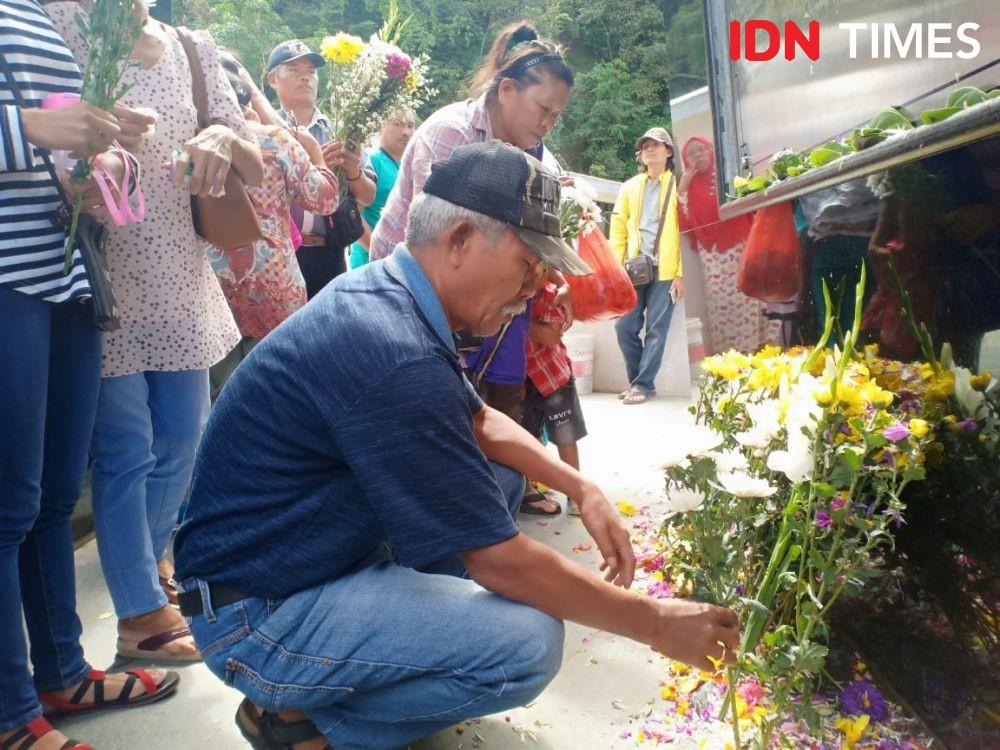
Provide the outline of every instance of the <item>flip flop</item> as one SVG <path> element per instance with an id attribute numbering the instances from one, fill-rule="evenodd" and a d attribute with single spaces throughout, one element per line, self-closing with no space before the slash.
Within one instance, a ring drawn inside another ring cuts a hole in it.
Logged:
<path id="1" fill-rule="evenodd" d="M 289 723 L 282 720 L 273 712 L 262 710 L 258 714 L 249 699 L 245 698 L 240 704 L 235 717 L 236 724 L 242 735 L 254 750 L 291 750 L 294 744 L 323 736 L 313 723 L 306 719 Z M 323 750 L 333 750 L 328 743 Z"/>
<path id="2" fill-rule="evenodd" d="M 636 389 L 633 389 L 628 395 L 624 397 L 623 402 L 626 405 L 634 405 L 646 403 L 649 400 L 650 396 L 644 392 Z"/>
<path id="3" fill-rule="evenodd" d="M 111 709 L 127 708 L 152 704 L 175 693 L 180 681 L 179 674 L 169 671 L 158 685 L 148 671 L 141 669 L 129 669 L 124 672 L 129 675 L 116 699 L 104 699 L 104 683 L 106 672 L 98 670 L 91 670 L 71 698 L 67 700 L 51 692 L 38 692 L 38 699 L 52 708 L 44 714 L 47 718 Z M 130 697 L 136 682 L 141 682 L 146 689 L 146 693 Z M 81 703 L 91 684 L 94 685 L 94 701 L 89 703 Z"/>
<path id="4" fill-rule="evenodd" d="M 135 641 L 119 637 L 117 641 L 117 651 L 119 656 L 126 658 L 132 658 L 165 661 L 194 662 L 203 659 L 199 650 L 192 653 L 176 653 L 162 649 L 166 644 L 191 635 L 190 629 L 185 626 L 161 632 L 140 641 Z"/>
<path id="5" fill-rule="evenodd" d="M 173 578 L 161 575 L 158 575 L 159 584 L 167 597 L 168 602 L 171 606 L 178 607 L 178 593 L 179 593 Z"/>
<path id="6" fill-rule="evenodd" d="M 562 509 L 560 505 L 543 494 L 534 489 L 530 489 L 525 494 L 520 507 L 520 512 L 527 515 L 550 516 L 556 516 L 562 513 Z M 553 502 L 556 510 L 548 511 L 534 504 L 540 503 L 545 501 Z"/>
<path id="7" fill-rule="evenodd" d="M 621 400 L 625 399 L 632 391 L 631 387 L 618 394 L 618 399 Z"/>

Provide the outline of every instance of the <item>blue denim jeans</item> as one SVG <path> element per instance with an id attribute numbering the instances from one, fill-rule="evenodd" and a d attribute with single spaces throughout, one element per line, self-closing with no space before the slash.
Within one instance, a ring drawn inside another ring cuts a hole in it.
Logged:
<path id="1" fill-rule="evenodd" d="M 674 307 L 674 303 L 669 292 L 672 281 L 668 280 L 653 283 L 636 289 L 637 303 L 633 310 L 617 321 L 615 328 L 619 345 L 625 359 L 629 384 L 647 394 L 655 393 L 655 380 L 660 368 Z M 645 323 L 645 336 L 639 337 Z"/>
<path id="2" fill-rule="evenodd" d="M 166 555 L 179 510 L 190 483 L 196 448 L 210 408 L 208 370 L 176 372 L 148 372 L 102 379 L 92 447 L 93 460 L 93 506 L 99 553 L 106 581 L 118 618 L 132 617 L 161 609 L 168 601 L 158 581 L 157 562 Z"/>
<path id="3" fill-rule="evenodd" d="M 213 610 L 206 583 L 193 578 L 182 582 L 182 589 L 202 591 L 203 614 L 190 618 L 194 637 L 210 670 L 265 710 L 302 710 L 338 750 L 374 750 L 399 747 L 469 718 L 507 710 L 533 701 L 553 678 L 561 665 L 564 632 L 563 623 L 533 608 L 487 592 L 466 576 L 460 560 L 442 561 L 435 573 L 413 570 L 395 564 L 387 547 L 335 580 L 279 600 L 248 598 Z M 507 467 L 493 467 L 515 513 L 523 492 L 523 478 Z M 437 574 L 447 569 L 457 575 Z"/>
<path id="4" fill-rule="evenodd" d="M 22 725 L 42 715 L 35 690 L 56 690 L 78 683 L 88 671 L 79 640 L 82 629 L 76 610 L 71 514 L 81 490 L 86 470 L 88 445 L 94 421 L 100 376 L 100 333 L 88 320 L 86 307 L 76 303 L 54 304 L 0 287 L 0 473 L 0 644 L 0 733 Z M 22 624 L 22 607 L 30 641 L 34 678 L 32 682 Z"/>

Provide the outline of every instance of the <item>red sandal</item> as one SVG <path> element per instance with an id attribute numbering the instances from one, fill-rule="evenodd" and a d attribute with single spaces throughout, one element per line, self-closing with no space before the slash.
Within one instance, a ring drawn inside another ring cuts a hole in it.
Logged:
<path id="1" fill-rule="evenodd" d="M 104 695 L 105 671 L 91 670 L 71 698 L 67 700 L 51 692 L 38 692 L 39 700 L 51 708 L 45 711 L 46 718 L 109 709 L 136 707 L 151 704 L 172 695 L 176 691 L 180 681 L 179 675 L 174 672 L 167 672 L 162 682 L 158 684 L 146 670 L 136 668 L 124 670 L 130 677 L 125 681 L 118 698 L 105 700 Z M 130 698 L 136 682 L 141 682 L 147 692 Z M 94 701 L 87 703 L 81 703 L 91 684 L 94 688 Z"/>
<path id="2" fill-rule="evenodd" d="M 54 730 L 50 723 L 45 719 L 40 717 L 32 721 L 11 735 L 0 744 L 0 750 L 28 750 L 39 740 Z M 91 745 L 81 743 L 70 738 L 61 746 L 59 750 L 95 750 Z"/>

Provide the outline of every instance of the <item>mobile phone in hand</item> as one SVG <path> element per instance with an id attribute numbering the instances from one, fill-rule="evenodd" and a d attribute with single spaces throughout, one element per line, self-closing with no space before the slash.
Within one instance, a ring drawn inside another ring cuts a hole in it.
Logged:
<path id="1" fill-rule="evenodd" d="M 672 286 L 669 291 L 671 297 L 672 303 L 676 304 L 678 300 L 678 291 L 676 287 Z"/>

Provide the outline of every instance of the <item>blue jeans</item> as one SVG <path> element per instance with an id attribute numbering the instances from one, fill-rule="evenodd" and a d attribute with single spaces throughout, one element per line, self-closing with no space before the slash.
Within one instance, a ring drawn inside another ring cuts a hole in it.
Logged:
<path id="1" fill-rule="evenodd" d="M 660 368 L 674 307 L 674 303 L 669 292 L 672 281 L 668 280 L 653 283 L 636 289 L 637 303 L 633 310 L 617 321 L 615 328 L 619 345 L 625 359 L 629 385 L 650 395 L 656 392 L 654 382 Z M 645 336 L 639 337 L 645 322 Z"/>
<path id="2" fill-rule="evenodd" d="M 89 323 L 86 306 L 75 303 L 54 304 L 0 287 L 0 470 L 0 707 L 0 733 L 22 725 L 42 715 L 35 690 L 58 690 L 80 682 L 88 671 L 79 640 L 82 630 L 76 611 L 71 515 L 85 478 L 88 445 L 94 421 L 100 375 L 101 334 Z M 22 626 L 22 606 L 31 645 L 34 685 L 30 673 Z"/>
<path id="3" fill-rule="evenodd" d="M 249 598 L 213 610 L 205 582 L 194 579 L 181 582 L 185 590 L 201 589 L 204 614 L 191 618 L 191 628 L 208 669 L 265 710 L 302 710 L 338 750 L 396 748 L 465 720 L 526 704 L 539 695 L 560 668 L 564 634 L 563 623 L 535 609 L 487 592 L 469 578 L 415 571 L 393 563 L 389 549 L 380 549 L 356 568 L 336 579 L 280 600 Z M 523 478 L 507 467 L 493 467 L 514 513 L 523 493 Z M 447 565 L 454 573 L 466 572 L 457 557 Z"/>
<path id="4" fill-rule="evenodd" d="M 132 617 L 161 609 L 168 601 L 158 581 L 157 561 L 165 557 L 180 507 L 190 482 L 196 449 L 209 410 L 209 383 L 207 370 L 175 372 L 147 372 L 102 379 L 92 447 L 93 460 L 93 506 L 99 553 L 106 581 L 118 618 Z"/>

